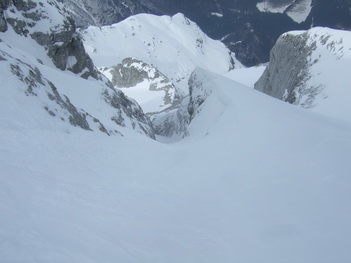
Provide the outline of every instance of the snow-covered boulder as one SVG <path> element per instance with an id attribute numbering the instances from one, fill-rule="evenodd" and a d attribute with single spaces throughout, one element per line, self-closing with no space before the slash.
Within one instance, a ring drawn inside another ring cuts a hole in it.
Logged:
<path id="1" fill-rule="evenodd" d="M 351 32 L 326 28 L 314 28 L 307 31 L 293 31 L 282 35 L 278 40 L 271 52 L 269 64 L 264 73 L 255 86 L 256 89 L 281 100 L 335 117 L 350 120 L 351 104 L 351 90 L 349 84 L 351 81 L 351 76 L 349 72 L 351 65 Z"/>
<path id="2" fill-rule="evenodd" d="M 141 108 L 135 101 L 128 98 L 120 91 L 115 90 L 110 82 L 96 69 L 92 61 L 86 52 L 72 20 L 65 12 L 60 2 L 56 1 L 23 0 L 17 1 L 1 1 L 1 18 L 5 21 L 3 31 L 0 36 L 0 118 L 8 127 L 27 128 L 35 129 L 39 127 L 49 129 L 70 131 L 74 126 L 85 130 L 102 132 L 109 135 L 116 134 L 125 134 L 128 130 L 134 130 L 155 139 L 154 132 L 150 121 Z"/>

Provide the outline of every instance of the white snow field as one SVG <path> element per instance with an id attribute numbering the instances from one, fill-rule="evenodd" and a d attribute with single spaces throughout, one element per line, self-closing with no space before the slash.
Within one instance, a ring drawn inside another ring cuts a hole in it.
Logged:
<path id="1" fill-rule="evenodd" d="M 196 262 L 345 263 L 350 261 L 351 214 L 350 210 L 351 124 L 329 118 L 289 105 L 217 75 L 197 69 L 198 79 L 203 79 L 205 88 L 212 91 L 191 124 L 189 136 L 177 144 L 162 144 L 131 131 L 122 137 L 74 129 L 67 133 L 41 127 L 20 127 L 7 125 L 7 119 L 0 122 L 0 262 Z"/>

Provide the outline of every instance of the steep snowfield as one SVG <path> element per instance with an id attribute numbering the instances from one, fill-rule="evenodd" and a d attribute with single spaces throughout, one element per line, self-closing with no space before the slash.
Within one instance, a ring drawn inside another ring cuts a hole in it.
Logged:
<path id="1" fill-rule="evenodd" d="M 195 73 L 198 81 L 209 95 L 197 110 L 190 128 L 190 136 L 176 144 L 162 144 L 131 132 L 124 137 L 110 137 L 73 128 L 70 134 L 42 128 L 8 126 L 5 120 L 0 121 L 0 248 L 1 262 L 174 262 L 212 262 L 330 263 L 351 261 L 349 250 L 351 232 L 350 187 L 351 125 L 289 105 L 215 74 L 198 69 Z"/>
<path id="2" fill-rule="evenodd" d="M 189 20 L 181 14 L 177 14 L 172 17 L 141 14 L 133 16 L 121 22 L 110 26 L 100 27 L 90 27 L 86 30 L 82 32 L 86 49 L 97 67 L 109 67 L 114 66 L 121 62 L 125 57 L 133 57 L 155 66 L 175 84 L 187 92 L 187 80 L 193 70 L 198 66 L 217 73 L 225 73 L 235 66 L 240 67 L 240 63 L 235 60 L 233 54 L 219 41 L 212 40 L 201 31 L 196 24 Z"/>
<path id="3" fill-rule="evenodd" d="M 292 0 L 280 1 L 270 0 L 266 0 L 257 4 L 257 8 L 262 12 L 279 13 L 284 13 L 297 23 L 301 23 L 305 21 L 309 15 L 312 9 L 312 0 Z"/>

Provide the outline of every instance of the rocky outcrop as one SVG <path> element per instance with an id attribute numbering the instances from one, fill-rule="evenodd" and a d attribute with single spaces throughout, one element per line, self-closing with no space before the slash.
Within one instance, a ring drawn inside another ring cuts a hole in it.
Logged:
<path id="1" fill-rule="evenodd" d="M 169 137 L 184 133 L 188 116 L 184 117 L 185 107 L 181 102 L 184 97 L 183 93 L 163 74 L 155 67 L 140 60 L 133 58 L 126 58 L 119 64 L 110 68 L 102 68 L 101 70 L 111 81 L 118 92 L 120 89 L 127 95 L 136 100 L 141 106 L 144 112 L 149 116 L 152 121 L 152 125 L 156 134 Z"/>
<path id="2" fill-rule="evenodd" d="M 59 118 L 63 121 L 66 121 L 72 125 L 83 129 L 93 131 L 88 122 L 87 118 L 93 118 L 82 110 L 78 110 L 70 101 L 68 97 L 60 94 L 56 86 L 49 80 L 44 77 L 38 68 L 34 67 L 31 65 L 13 57 L 9 53 L 2 52 L 6 61 L 10 62 L 11 73 L 16 76 L 24 85 L 25 89 L 24 93 L 28 96 L 32 96 L 40 98 L 44 101 L 43 108 L 53 117 Z M 100 122 L 101 130 L 108 134 L 108 133 Z"/>
<path id="3" fill-rule="evenodd" d="M 175 140 L 183 138 L 187 134 L 187 130 L 190 122 L 190 116 L 188 110 L 189 96 L 183 99 L 180 103 L 161 112 L 153 115 L 152 118 L 153 118 L 152 123 L 156 134 L 162 136 L 175 139 Z"/>
<path id="4" fill-rule="evenodd" d="M 349 84 L 351 80 L 349 72 L 350 65 L 351 39 L 350 32 L 348 31 L 317 27 L 306 31 L 294 31 L 286 33 L 280 37 L 271 52 L 270 62 L 262 76 L 255 85 L 256 89 L 276 98 L 326 115 L 349 120 L 350 104 L 350 91 Z"/>
<path id="5" fill-rule="evenodd" d="M 60 3 L 55 1 L 46 1 L 40 2 L 29 0 L 2 0 L 0 4 L 0 32 L 6 32 L 9 23 L 15 32 L 26 37 L 30 36 L 39 44 L 45 48 L 49 57 L 51 58 L 55 66 L 62 70 L 69 70 L 86 78 L 90 77 L 98 78 L 98 73 L 95 69 L 92 61 L 85 51 L 82 41 L 76 31 L 76 27 L 73 19 L 69 17 Z M 56 9 L 57 15 L 57 17 L 50 17 L 56 14 L 50 13 L 52 9 Z M 3 13 L 6 12 L 6 19 Z"/>
<path id="6" fill-rule="evenodd" d="M 204 75 L 201 71 L 201 69 L 196 69 L 192 74 L 189 80 L 189 89 L 190 99 L 188 105 L 188 112 L 190 116 L 190 119 L 193 119 L 198 112 L 200 107 L 204 102 L 212 93 L 212 89 L 208 87 L 210 85 L 204 85 L 205 81 L 204 80 Z"/>
<path id="7" fill-rule="evenodd" d="M 32 127 L 41 126 L 64 127 L 67 122 L 69 127 L 77 127 L 87 131 L 98 131 L 108 135 L 123 134 L 129 129 L 155 139 L 155 134 L 150 120 L 136 101 L 127 97 L 120 90 L 115 90 L 111 82 L 106 79 L 95 67 L 91 59 L 86 53 L 73 21 L 65 12 L 60 2 L 51 0 L 41 1 L 10 0 L 8 1 L 0 0 L 1 13 L 7 27 L 12 27 L 15 34 L 2 26 L 4 32 L 0 33 L 0 61 L 1 65 L 0 79 L 2 83 L 2 93 L 5 97 L 12 93 L 24 98 L 23 103 L 28 107 L 22 109 L 22 105 L 10 106 L 17 109 L 13 112 L 8 108 L 9 114 L 15 122 L 17 117 Z M 52 123 L 42 123 L 48 115 L 57 120 Z M 66 69 L 76 74 L 66 74 Z M 29 116 L 24 119 L 23 115 Z M 16 100 L 11 102 L 17 104 Z"/>
<path id="8" fill-rule="evenodd" d="M 149 100 L 153 100 L 156 104 L 144 108 L 144 111 L 150 114 L 158 113 L 170 107 L 177 105 L 185 95 L 162 73 L 155 67 L 140 60 L 133 58 L 126 58 L 119 64 L 110 68 L 100 68 L 101 72 L 105 74 L 111 81 L 113 85 L 132 97 L 142 105 L 149 102 Z M 134 94 L 133 90 L 137 90 L 141 93 L 144 95 L 140 97 Z"/>
<path id="9" fill-rule="evenodd" d="M 117 65 L 112 67 L 109 72 L 113 75 L 111 80 L 114 85 L 120 88 L 128 88 L 133 87 L 142 82 L 146 79 L 154 79 L 160 77 L 161 74 L 157 69 L 153 68 L 148 64 L 134 58 L 125 58 L 121 63 Z M 154 74 L 150 75 L 152 70 Z M 163 78 L 166 79 L 166 77 Z"/>
<path id="10" fill-rule="evenodd" d="M 123 92 L 113 89 L 105 89 L 102 94 L 105 101 L 111 106 L 117 110 L 113 117 L 111 119 L 118 125 L 125 127 L 126 125 L 126 116 L 131 124 L 133 129 L 138 130 L 142 133 L 144 133 L 150 137 L 150 138 L 155 139 L 155 133 L 150 120 L 144 113 L 142 109 L 136 102 L 125 96 Z"/>
<path id="11" fill-rule="evenodd" d="M 281 100 L 294 104 L 299 104 L 299 97 L 306 95 L 302 92 L 306 89 L 305 84 L 309 77 L 309 68 L 311 64 L 309 60 L 311 53 L 315 48 L 315 45 L 308 45 L 307 42 L 309 37 L 307 32 L 300 34 L 285 34 L 280 37 L 271 52 L 269 64 L 261 77 L 255 85 L 255 89 Z"/>
<path id="12" fill-rule="evenodd" d="M 4 10 L 7 9 L 10 0 L 0 0 L 0 32 L 5 32 L 7 29 L 7 22 L 4 16 Z"/>

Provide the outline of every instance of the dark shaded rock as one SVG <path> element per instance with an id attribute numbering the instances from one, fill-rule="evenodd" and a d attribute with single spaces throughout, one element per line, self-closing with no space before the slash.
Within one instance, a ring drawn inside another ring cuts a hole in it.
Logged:
<path id="1" fill-rule="evenodd" d="M 24 11 L 26 12 L 38 6 L 37 5 L 37 4 L 31 0 L 12 0 L 13 3 L 19 11 Z"/>
<path id="2" fill-rule="evenodd" d="M 188 106 L 188 112 L 190 116 L 190 119 L 193 119 L 196 113 L 196 111 L 203 103 L 209 95 L 211 95 L 212 91 L 206 88 L 203 83 L 204 83 L 203 76 L 198 74 L 197 69 L 195 69 L 188 81 L 190 98 Z"/>
<path id="3" fill-rule="evenodd" d="M 48 34 L 40 32 L 35 32 L 31 34 L 31 37 L 37 41 L 39 45 L 45 46 L 48 51 L 48 55 L 53 61 L 56 67 L 62 70 L 66 70 L 67 69 L 77 74 L 82 73 L 82 78 L 87 78 L 91 76 L 98 80 L 98 74 L 91 59 L 86 52 L 83 45 L 82 41 L 76 32 L 76 28 L 73 20 L 68 17 L 64 22 L 63 29 L 59 31 Z M 68 64 L 69 57 L 75 57 L 75 62 L 71 65 Z"/>
<path id="4" fill-rule="evenodd" d="M 187 134 L 187 130 L 190 122 L 190 116 L 188 110 L 189 97 L 186 97 L 179 103 L 159 113 L 152 116 L 153 118 L 152 123 L 156 134 L 164 137 L 183 138 Z"/>
<path id="5" fill-rule="evenodd" d="M 125 58 L 121 63 L 111 68 L 110 72 L 112 75 L 112 83 L 116 86 L 122 88 L 128 88 L 133 87 L 140 83 L 149 78 L 149 73 L 145 70 L 142 69 L 149 65 L 137 59 L 131 58 Z M 160 72 L 156 72 L 155 76 L 152 78 L 156 78 L 160 76 Z M 132 63 L 136 63 L 139 67 L 133 66 Z"/>
<path id="6" fill-rule="evenodd" d="M 25 21 L 17 19 L 12 18 L 8 18 L 7 21 L 13 28 L 14 30 L 17 34 L 27 36 L 29 32 L 29 30 L 27 28 L 27 23 Z"/>
<path id="7" fill-rule="evenodd" d="M 47 105 L 43 107 L 51 116 L 55 117 L 60 114 L 56 114 L 55 112 L 59 113 L 66 112 L 66 116 L 70 124 L 74 126 L 79 127 L 85 130 L 91 130 L 91 129 L 86 119 L 86 114 L 80 113 L 74 105 L 70 102 L 69 98 L 65 96 L 61 96 L 58 91 L 54 84 L 50 81 L 44 78 L 38 68 L 33 68 L 32 66 L 17 59 L 16 64 L 11 64 L 11 69 L 12 73 L 18 77 L 18 79 L 24 83 L 26 88 L 25 94 L 28 96 L 38 96 L 39 93 L 45 92 L 49 100 L 52 101 L 54 105 Z M 55 104 L 57 108 L 54 107 Z M 61 110 L 56 109 L 58 108 Z"/>
<path id="8" fill-rule="evenodd" d="M 7 31 L 7 22 L 4 16 L 4 10 L 7 9 L 8 6 L 10 2 L 10 0 L 0 0 L 0 32 L 4 32 Z"/>
<path id="9" fill-rule="evenodd" d="M 96 79 L 99 79 L 99 74 L 95 68 L 91 59 L 85 51 L 82 41 L 79 35 L 76 31 L 75 23 L 73 19 L 65 14 L 65 11 L 61 9 L 57 2 L 53 1 L 49 1 L 45 4 L 40 2 L 39 4 L 30 0 L 0 0 L 0 32 L 6 31 L 9 23 L 12 26 L 15 32 L 26 37 L 30 35 L 38 44 L 44 46 L 47 51 L 48 56 L 51 58 L 55 66 L 62 70 L 69 70 L 77 74 L 81 74 L 81 77 L 85 78 L 92 77 Z M 63 17 L 63 23 L 60 25 L 52 25 L 49 32 L 35 31 L 31 30 L 39 20 L 47 20 L 48 25 L 51 23 L 49 15 L 45 7 L 47 5 L 51 5 L 57 7 L 57 15 Z M 22 14 L 20 15 L 11 15 L 12 13 L 6 10 L 12 6 L 13 8 L 13 12 Z M 3 12 L 8 12 L 9 16 L 6 20 Z"/>
<path id="10" fill-rule="evenodd" d="M 152 124 L 150 120 L 144 113 L 141 107 L 134 101 L 125 96 L 124 93 L 118 90 L 110 89 L 105 89 L 102 94 L 105 101 L 107 103 L 111 106 L 117 110 L 115 115 L 111 118 L 117 124 L 121 126 L 126 126 L 124 117 L 128 118 L 132 123 L 134 130 L 140 130 L 151 138 L 155 140 L 155 133 L 153 129 Z"/>

